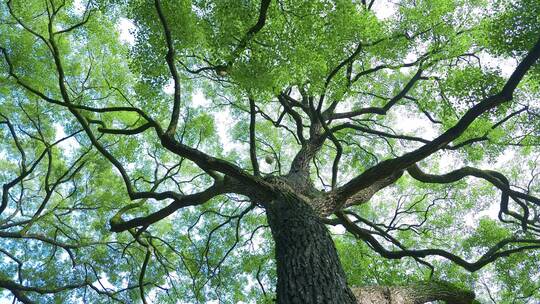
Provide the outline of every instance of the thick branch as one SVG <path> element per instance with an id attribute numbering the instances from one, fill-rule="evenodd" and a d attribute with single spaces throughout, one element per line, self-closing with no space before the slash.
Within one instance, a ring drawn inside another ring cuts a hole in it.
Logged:
<path id="1" fill-rule="evenodd" d="M 327 195 L 316 198 L 311 201 L 311 205 L 320 217 L 327 217 L 335 212 L 351 206 L 358 205 L 368 202 L 378 191 L 394 183 L 402 176 L 403 171 L 398 171 L 397 173 L 385 178 L 374 182 L 369 186 L 359 191 L 344 201 L 337 200 L 332 196 L 333 192 L 331 192 Z"/>
<path id="2" fill-rule="evenodd" d="M 41 294 L 48 294 L 61 292 L 67 290 L 79 288 L 87 285 L 87 283 L 85 282 L 77 284 L 71 284 L 59 287 L 35 287 L 25 286 L 8 280 L 4 280 L 0 279 L 0 287 L 6 288 L 10 291 L 15 290 L 22 292 L 35 292 Z"/>
<path id="3" fill-rule="evenodd" d="M 475 295 L 472 291 L 462 289 L 446 282 L 436 281 L 429 281 L 427 282 L 420 282 L 407 285 L 397 286 L 371 286 L 355 287 L 351 288 L 357 299 L 357 304 L 370 304 L 374 303 L 381 304 L 421 304 L 436 301 L 443 301 L 449 304 L 470 304 L 474 303 Z"/>
<path id="4" fill-rule="evenodd" d="M 116 232 L 120 232 L 136 227 L 146 227 L 168 216 L 183 207 L 203 204 L 212 198 L 227 192 L 227 188 L 221 184 L 219 185 L 215 185 L 201 192 L 179 197 L 166 207 L 146 216 L 134 218 L 126 221 L 122 220 L 122 215 L 129 210 L 138 207 L 140 204 L 131 204 L 121 209 L 110 221 L 111 231 Z"/>
<path id="5" fill-rule="evenodd" d="M 454 126 L 432 141 L 413 151 L 405 154 L 399 157 L 383 161 L 367 170 L 344 185 L 336 190 L 338 199 L 344 200 L 364 188 L 368 186 L 375 180 L 379 180 L 388 176 L 397 171 L 402 170 L 425 158 L 446 146 L 452 141 L 460 136 L 473 122 L 477 117 L 498 106 L 513 99 L 513 94 L 515 89 L 526 73 L 537 60 L 540 56 L 540 39 L 521 62 L 513 73 L 500 93 L 491 96 L 483 100 L 468 110 L 458 122 Z"/>

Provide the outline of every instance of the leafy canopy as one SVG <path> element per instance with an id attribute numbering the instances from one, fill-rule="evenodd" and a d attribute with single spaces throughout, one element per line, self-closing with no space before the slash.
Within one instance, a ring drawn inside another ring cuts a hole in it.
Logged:
<path id="1" fill-rule="evenodd" d="M 502 91 L 511 73 L 540 37 L 540 2 L 536 0 L 505 1 L 463 0 L 380 1 L 314 0 L 243 1 L 229 0 L 128 1 L 116 0 L 10 0 L 0 5 L 0 141 L 0 183 L 4 184 L 0 218 L 0 285 L 5 299 L 26 297 L 39 303 L 112 302 L 134 303 L 145 297 L 154 303 L 200 302 L 271 303 L 276 279 L 272 239 L 262 207 L 238 192 L 221 190 L 202 198 L 222 175 L 239 176 L 235 170 L 277 176 L 286 174 L 295 156 L 309 136 L 317 111 L 325 122 L 319 129 L 331 134 L 315 156 L 309 175 L 317 189 L 327 194 L 373 166 L 416 149 L 451 130 L 472 107 Z M 481 301 L 503 303 L 535 303 L 539 302 L 538 199 L 515 197 L 500 219 L 502 178 L 468 177 L 441 183 L 426 182 L 410 173 L 372 197 L 369 203 L 346 209 L 388 249 L 442 248 L 468 261 L 479 261 L 503 240 L 515 240 L 492 252 L 511 251 L 471 272 L 448 259 L 429 255 L 421 258 L 385 259 L 369 244 L 335 228 L 331 230 L 351 285 L 396 284 L 438 277 L 476 291 Z M 538 162 L 540 138 L 540 65 L 533 65 L 513 93 L 513 99 L 481 114 L 452 141 L 416 162 L 424 171 L 439 175 L 465 166 L 496 170 L 508 178 L 511 189 L 535 197 L 540 189 Z M 179 207 L 150 225 L 133 226 L 123 232 L 110 232 L 117 225 Z M 163 137 L 172 125 L 174 139 L 189 149 L 169 147 Z M 233 165 L 213 166 L 199 151 Z M 131 24 L 130 34 L 118 24 Z M 176 112 L 178 125 L 169 122 Z M 185 202 L 180 196 L 194 195 Z M 252 156 L 259 160 L 257 169 Z"/>

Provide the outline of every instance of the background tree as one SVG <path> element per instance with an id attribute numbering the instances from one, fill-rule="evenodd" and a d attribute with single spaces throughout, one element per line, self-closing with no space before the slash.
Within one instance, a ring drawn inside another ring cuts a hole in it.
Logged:
<path id="1" fill-rule="evenodd" d="M 373 303 L 423 303 L 431 301 L 470 303 L 477 300 L 498 303 L 536 303 L 539 298 L 539 168 L 539 110 L 540 4 L 537 0 L 507 2 L 430 0 L 389 3 L 370 1 L 205 1 L 128 1 L 8 0 L 1 5 L 0 43 L 1 61 L 0 116 L 2 147 L 0 154 L 2 193 L 0 207 L 0 287 L 7 291 L 4 296 L 23 303 L 119 302 L 168 303 L 184 302 Z M 132 22 L 132 42 L 122 40 L 115 27 Z"/>

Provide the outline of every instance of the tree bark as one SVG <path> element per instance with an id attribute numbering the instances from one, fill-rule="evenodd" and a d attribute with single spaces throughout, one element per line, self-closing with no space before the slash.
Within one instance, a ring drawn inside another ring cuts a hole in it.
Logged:
<path id="1" fill-rule="evenodd" d="M 326 227 L 308 204 L 289 194 L 282 194 L 279 199 L 270 203 L 267 208 L 267 216 L 275 243 L 275 253 L 277 265 L 277 304 L 283 304 L 296 303 L 355 304 L 356 300 L 351 290 L 348 286 L 345 274 L 340 263 L 333 241 Z"/>
<path id="2" fill-rule="evenodd" d="M 415 283 L 404 286 L 375 286 L 353 287 L 352 290 L 357 299 L 357 304 L 421 304 L 434 301 L 443 301 L 449 304 L 471 304 L 475 303 L 475 295 L 473 292 L 459 288 L 449 283 L 437 281 Z"/>

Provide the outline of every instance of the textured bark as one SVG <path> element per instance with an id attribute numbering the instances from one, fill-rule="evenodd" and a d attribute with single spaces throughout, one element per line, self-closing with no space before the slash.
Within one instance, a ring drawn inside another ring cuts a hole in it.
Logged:
<path id="1" fill-rule="evenodd" d="M 404 171 L 398 171 L 386 178 L 374 182 L 370 185 L 360 190 L 352 195 L 345 201 L 341 201 L 336 197 L 335 192 L 329 192 L 314 198 L 310 202 L 310 204 L 317 214 L 321 217 L 326 217 L 337 211 L 351 206 L 358 205 L 368 202 L 378 191 L 396 182 L 402 175 Z"/>
<path id="2" fill-rule="evenodd" d="M 449 304 L 471 304 L 475 303 L 475 293 L 457 287 L 449 283 L 433 281 L 434 282 L 427 282 L 417 283 L 405 286 L 375 286 L 357 287 L 351 288 L 357 299 L 357 304 L 421 304 L 434 301 L 443 301 Z"/>
<path id="3" fill-rule="evenodd" d="M 275 243 L 275 251 L 277 266 L 277 303 L 282 304 L 296 303 L 353 304 L 357 302 L 347 283 L 345 274 L 342 268 L 333 242 L 327 229 L 308 204 L 290 195 L 284 194 L 277 200 L 272 202 L 267 209 L 267 215 Z"/>
<path id="4" fill-rule="evenodd" d="M 319 151 L 321 144 L 317 142 L 312 143 L 304 144 L 300 150 L 296 155 L 291 165 L 289 173 L 292 174 L 299 174 L 303 175 L 307 179 L 309 179 L 310 164 L 315 155 Z"/>

